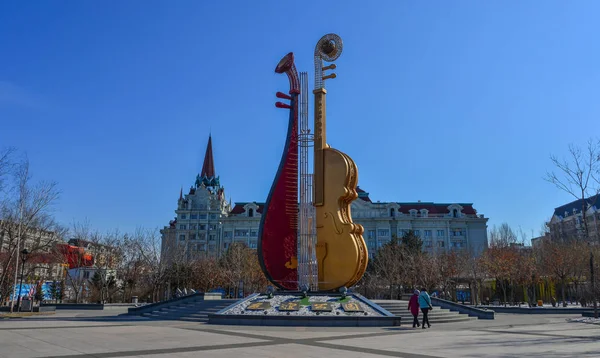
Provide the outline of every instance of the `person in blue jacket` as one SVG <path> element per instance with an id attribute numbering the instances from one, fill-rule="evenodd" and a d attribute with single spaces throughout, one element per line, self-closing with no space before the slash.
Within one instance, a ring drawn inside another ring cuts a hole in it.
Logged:
<path id="1" fill-rule="evenodd" d="M 419 305 L 423 314 L 422 328 L 425 329 L 425 325 L 427 322 L 427 328 L 430 328 L 431 326 L 428 319 L 428 312 L 432 309 L 431 300 L 426 288 L 422 288 L 418 298 Z"/>

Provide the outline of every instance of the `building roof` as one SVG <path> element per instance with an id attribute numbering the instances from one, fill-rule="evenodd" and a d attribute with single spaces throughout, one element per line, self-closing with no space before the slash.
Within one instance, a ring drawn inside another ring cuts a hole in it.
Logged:
<path id="1" fill-rule="evenodd" d="M 576 209 L 576 212 L 581 212 L 583 204 L 583 200 L 579 199 L 559 207 L 555 208 L 554 212 L 554 216 L 565 217 L 565 212 L 567 212 L 567 216 L 573 216 L 573 209 Z M 597 194 L 586 199 L 588 204 L 588 208 L 590 207 L 597 206 L 597 201 L 600 197 L 600 194 Z"/>
<path id="2" fill-rule="evenodd" d="M 408 214 L 411 209 L 421 210 L 425 209 L 431 214 L 445 214 L 449 212 L 448 207 L 454 204 L 444 203 L 423 202 L 413 203 L 407 203 L 399 202 L 397 203 L 400 207 L 398 211 L 403 213 Z M 471 203 L 456 203 L 463 208 L 461 212 L 468 215 L 476 215 L 477 211 L 473 208 Z"/>
<path id="3" fill-rule="evenodd" d="M 233 208 L 231 209 L 230 214 L 237 215 L 241 214 L 245 212 L 244 206 L 248 204 L 250 204 L 250 202 L 236 202 Z M 256 209 L 257 212 L 262 214 L 264 207 L 265 203 L 251 202 L 258 206 L 257 211 Z"/>
<path id="4" fill-rule="evenodd" d="M 358 198 L 364 200 L 362 201 L 371 202 L 371 200 L 369 197 L 369 193 L 368 193 L 361 189 L 359 188 L 361 187 L 357 186 L 356 190 L 358 194 Z"/>
<path id="5" fill-rule="evenodd" d="M 212 178 L 215 177 L 215 172 L 213 155 L 212 144 L 212 139 L 210 134 L 209 137 L 202 168 L 200 175 L 200 177 Z"/>
<path id="6" fill-rule="evenodd" d="M 472 203 L 444 203 L 422 202 L 396 202 L 394 203 L 401 207 L 397 211 L 408 215 L 409 211 L 413 209 L 420 210 L 425 209 L 432 214 L 444 214 L 449 213 L 448 206 L 455 204 L 457 204 L 463 207 L 462 213 L 469 215 L 476 215 L 477 211 L 473 208 Z M 356 189 L 360 199 L 364 201 L 378 205 L 387 205 L 395 202 L 379 202 L 373 203 L 369 197 L 369 193 L 364 191 L 359 187 Z"/>
<path id="7" fill-rule="evenodd" d="M 454 204 L 442 203 L 423 202 L 419 203 L 407 203 L 399 202 L 394 204 L 400 205 L 398 212 L 406 214 L 409 214 L 411 209 L 415 209 L 419 211 L 422 209 L 426 209 L 429 214 L 449 214 L 448 206 L 452 205 Z M 236 202 L 229 214 L 236 215 L 241 214 L 245 212 L 244 206 L 250 203 L 248 202 Z M 477 211 L 473 207 L 471 203 L 457 203 L 463 208 L 462 213 L 468 215 L 476 215 Z M 258 207 L 257 212 L 262 214 L 265 204 L 254 202 Z M 372 203 L 378 205 L 386 205 L 391 204 L 390 202 L 380 203 Z M 369 200 L 362 199 L 369 202 L 371 201 Z"/>

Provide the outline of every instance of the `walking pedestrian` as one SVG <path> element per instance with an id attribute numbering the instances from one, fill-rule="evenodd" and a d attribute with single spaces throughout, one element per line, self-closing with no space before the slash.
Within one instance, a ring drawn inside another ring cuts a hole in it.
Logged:
<path id="1" fill-rule="evenodd" d="M 428 312 L 432 309 L 431 300 L 426 288 L 422 288 L 422 289 L 419 295 L 418 302 L 420 307 L 423 314 L 422 329 L 426 329 L 425 325 L 427 322 L 427 328 L 430 328 L 431 326 L 428 319 Z"/>
<path id="2" fill-rule="evenodd" d="M 413 328 L 418 327 L 420 327 L 419 320 L 418 322 L 419 308 L 420 308 L 418 300 L 419 300 L 419 294 L 420 294 L 419 290 L 415 289 L 413 294 L 410 298 L 408 305 L 408 308 L 413 316 Z"/>

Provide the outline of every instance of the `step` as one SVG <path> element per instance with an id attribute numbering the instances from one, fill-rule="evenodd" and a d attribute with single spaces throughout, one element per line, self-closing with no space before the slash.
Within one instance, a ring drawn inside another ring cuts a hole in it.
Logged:
<path id="1" fill-rule="evenodd" d="M 435 318 L 452 317 L 456 316 L 460 316 L 462 314 L 456 313 L 451 313 L 441 314 L 437 313 L 439 314 L 429 314 L 428 317 Z M 400 317 L 403 319 L 406 319 L 411 318 L 412 320 L 413 315 L 409 313 L 409 314 L 402 313 L 400 314 L 394 314 L 395 316 Z M 419 316 L 422 316 L 422 314 L 419 314 Z"/>
<path id="2" fill-rule="evenodd" d="M 204 318 L 186 317 L 181 317 L 177 320 L 192 322 L 208 322 L 208 318 Z"/>

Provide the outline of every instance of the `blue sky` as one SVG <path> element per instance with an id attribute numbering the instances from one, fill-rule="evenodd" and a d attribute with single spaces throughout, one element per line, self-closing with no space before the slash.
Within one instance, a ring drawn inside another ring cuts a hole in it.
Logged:
<path id="1" fill-rule="evenodd" d="M 298 69 L 313 72 L 312 55 L 316 42 L 324 33 L 336 32 L 344 39 L 344 52 L 338 61 L 338 78 L 328 83 L 328 142 L 351 156 L 359 166 L 359 184 L 376 201 L 472 202 L 478 211 L 490 218 L 489 226 L 506 222 L 531 236 L 554 209 L 572 199 L 542 179 L 551 166 L 549 155 L 566 155 L 568 143 L 582 144 L 598 132 L 600 80 L 599 3 L 550 1 L 382 1 L 378 2 L 182 1 L 94 2 L 90 1 L 2 2 L 0 8 L 0 147 L 15 146 L 29 155 L 34 178 L 57 180 L 63 193 L 54 210 L 58 220 L 66 224 L 87 219 L 100 230 L 163 226 L 172 219 L 180 187 L 189 188 L 200 170 L 208 135 L 212 130 L 216 170 L 233 201 L 264 201 L 276 171 L 286 133 L 284 112 L 275 108 L 275 91 L 287 90 L 287 79 L 273 70 L 284 53 L 295 51 Z"/>

